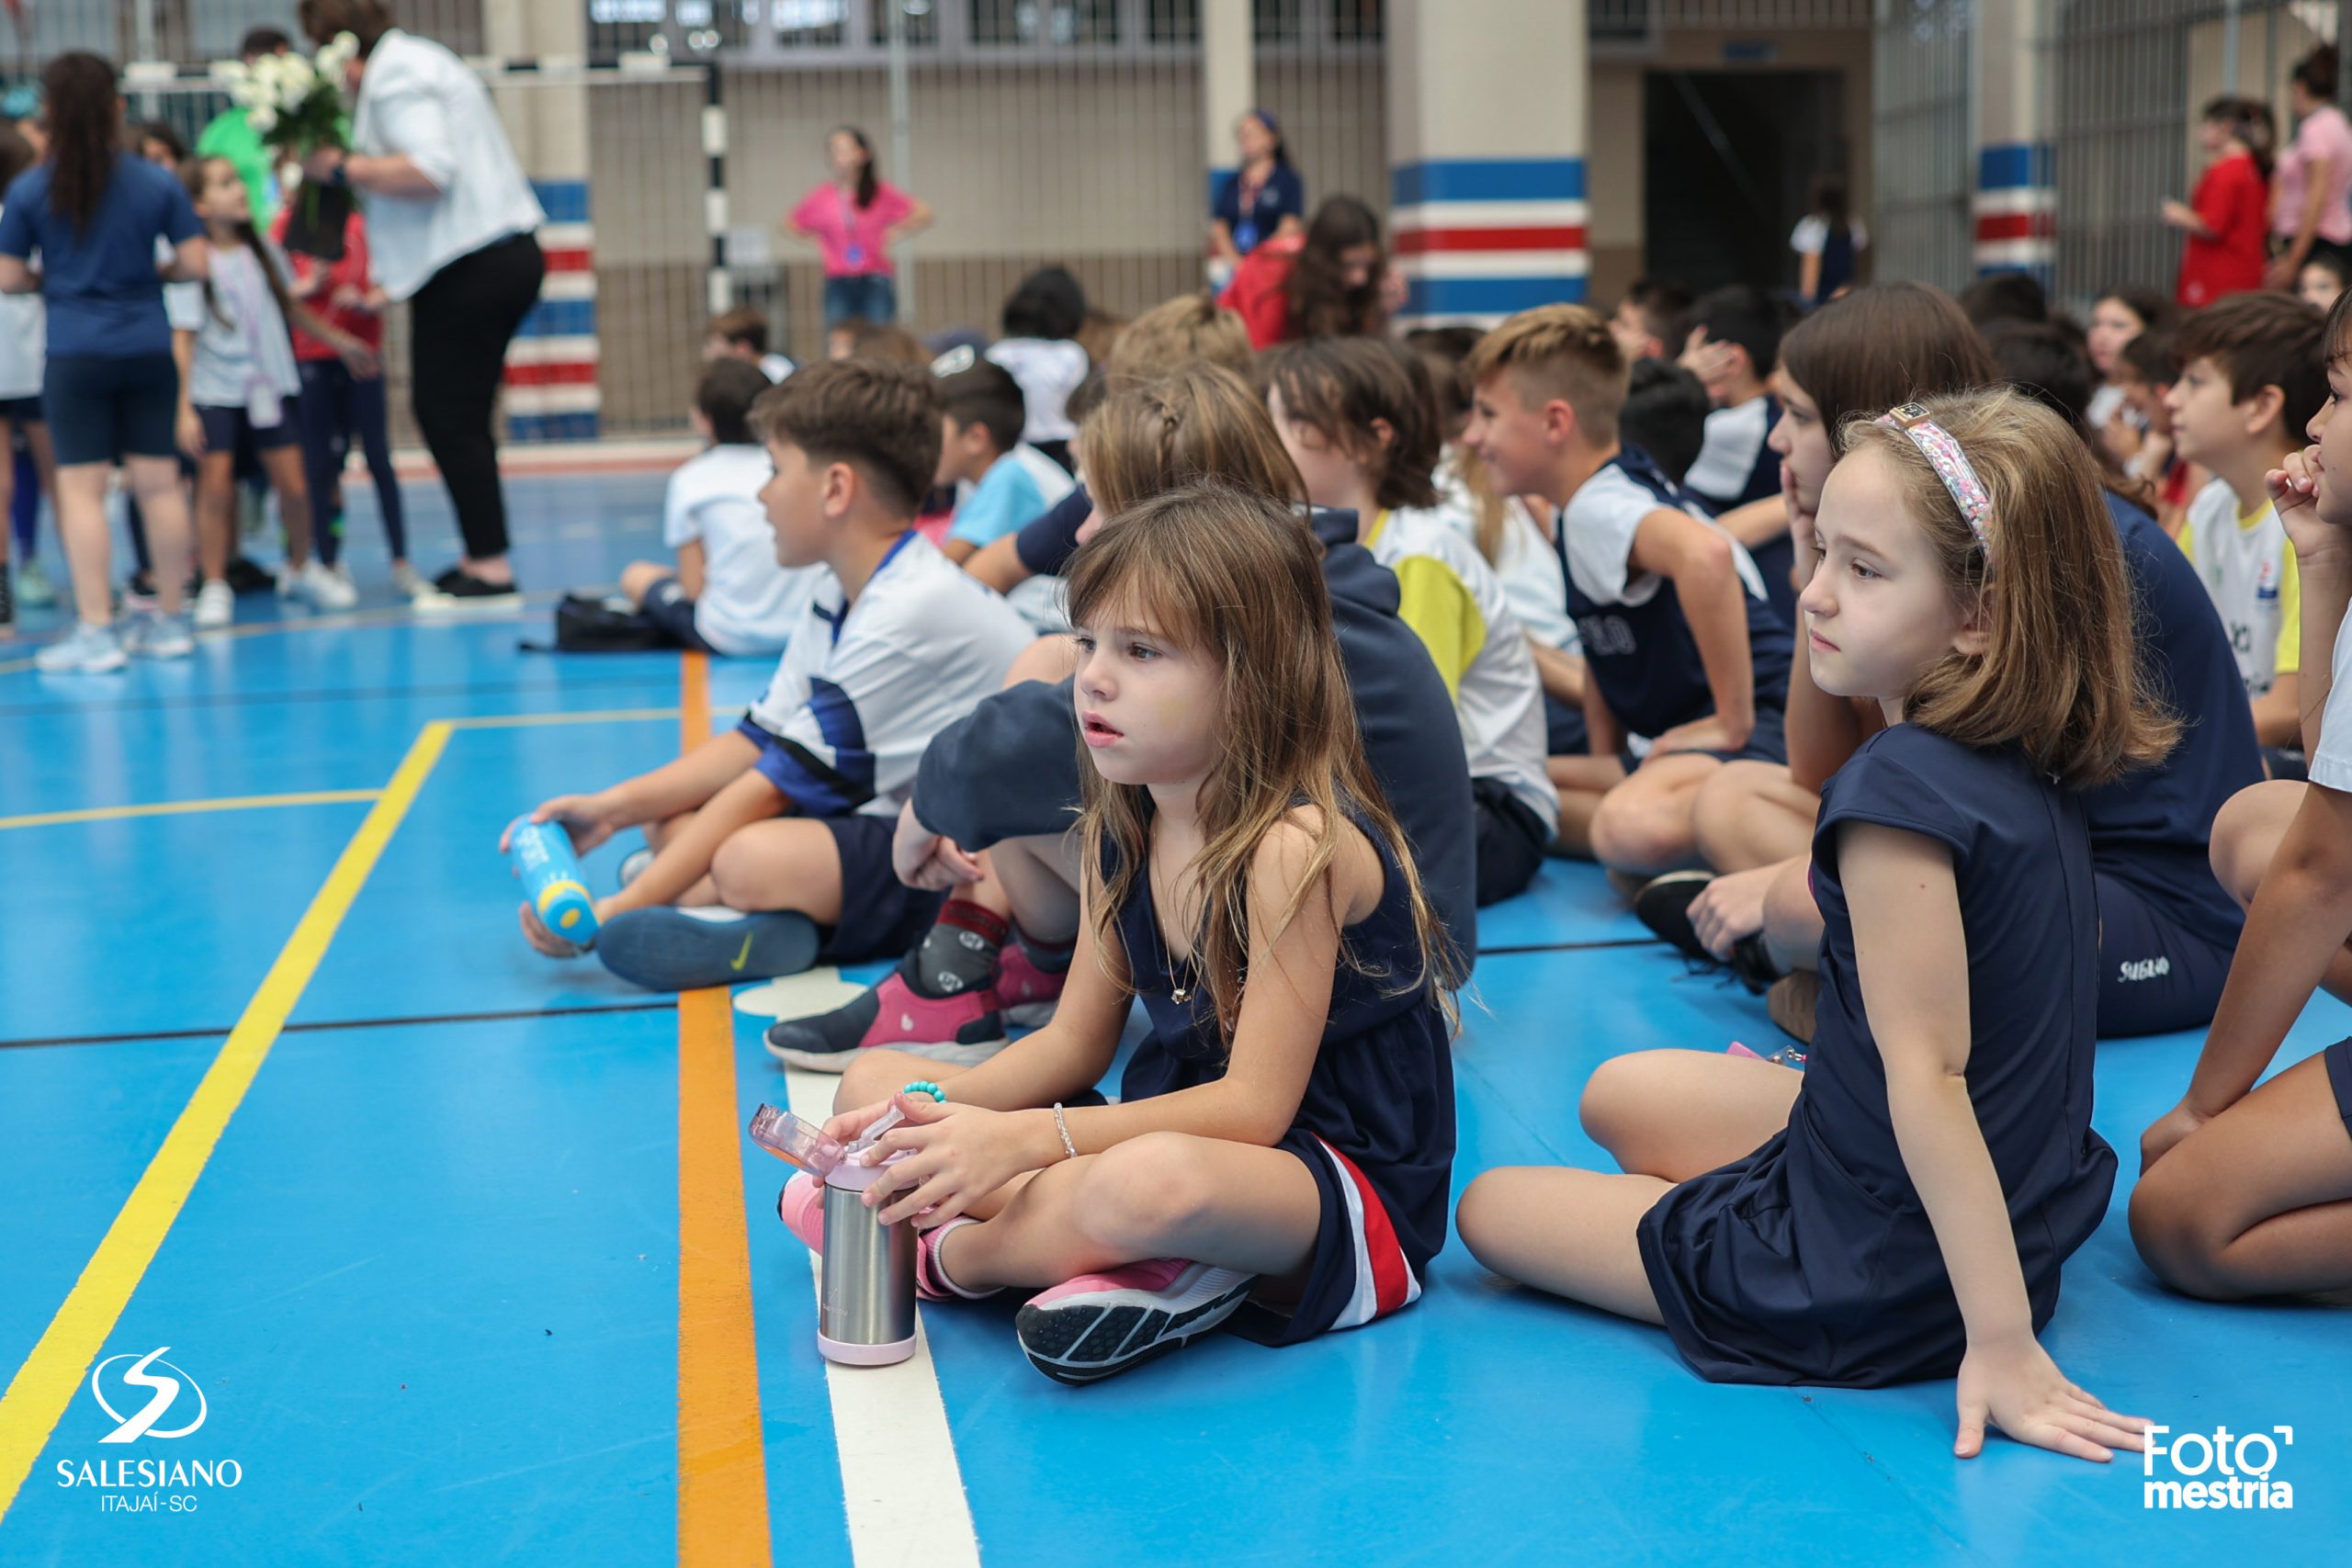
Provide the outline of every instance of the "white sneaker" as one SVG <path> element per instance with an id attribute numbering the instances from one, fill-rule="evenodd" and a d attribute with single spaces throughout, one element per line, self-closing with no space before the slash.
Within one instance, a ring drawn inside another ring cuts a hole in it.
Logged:
<path id="1" fill-rule="evenodd" d="M 119 637 L 112 626 L 77 622 L 74 629 L 65 637 L 40 649 L 35 658 L 37 667 L 44 672 L 100 673 L 121 670 L 129 662 Z"/>
<path id="2" fill-rule="evenodd" d="M 356 584 L 347 559 L 343 559 L 337 561 L 329 569 L 339 581 L 356 591 Z"/>
<path id="3" fill-rule="evenodd" d="M 393 586 L 397 593 L 405 598 L 413 599 L 428 591 L 432 586 L 408 563 L 403 561 L 394 564 L 391 574 Z"/>
<path id="4" fill-rule="evenodd" d="M 224 580 L 207 580 L 197 593 L 193 610 L 193 624 L 197 629 L 215 629 L 231 626 L 234 619 L 235 596 Z"/>
<path id="5" fill-rule="evenodd" d="M 324 612 L 348 611 L 357 604 L 356 590 L 314 557 L 307 560 L 298 571 L 280 571 L 279 592 L 304 599 L 313 609 Z"/>
<path id="6" fill-rule="evenodd" d="M 158 660 L 174 660 L 188 657 L 194 650 L 194 640 L 187 612 L 175 615 L 146 614 L 130 620 L 122 638 L 126 651 L 131 655 Z"/>
<path id="7" fill-rule="evenodd" d="M 57 602 L 55 590 L 40 559 L 35 558 L 25 560 L 17 574 L 16 591 L 17 603 L 26 607 L 38 608 L 52 605 Z"/>

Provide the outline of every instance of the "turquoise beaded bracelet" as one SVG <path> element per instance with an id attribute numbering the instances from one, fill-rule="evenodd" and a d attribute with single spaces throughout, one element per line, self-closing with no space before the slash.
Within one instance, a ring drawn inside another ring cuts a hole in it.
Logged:
<path id="1" fill-rule="evenodd" d="M 920 1092 L 929 1094 L 934 1101 L 944 1103 L 945 1098 L 943 1088 L 937 1083 L 927 1080 L 918 1080 L 907 1084 L 900 1092 L 910 1095 Z"/>

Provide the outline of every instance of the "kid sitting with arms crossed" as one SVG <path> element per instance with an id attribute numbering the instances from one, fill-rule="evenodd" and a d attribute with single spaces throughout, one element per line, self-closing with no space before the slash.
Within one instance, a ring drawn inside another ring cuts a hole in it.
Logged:
<path id="1" fill-rule="evenodd" d="M 1417 1300 L 1430 1258 L 1442 1247 L 1455 1128 L 1449 1048 L 1453 953 L 1420 889 L 1410 848 L 1365 764 L 1315 540 L 1282 502 L 1206 479 L 1175 488 L 1114 517 L 1076 561 L 1070 602 L 1080 658 L 1073 695 L 1091 762 L 1083 768 L 1084 919 L 1055 1021 L 980 1066 L 958 1071 L 891 1051 L 870 1052 L 849 1069 L 828 1132 L 854 1137 L 909 1079 L 938 1078 L 944 1102 L 909 1090 L 879 1155 L 908 1153 L 866 1194 L 885 1222 L 919 1224 L 918 1283 L 933 1301 L 1044 1287 L 1018 1314 L 1017 1338 L 1034 1366 L 1063 1382 L 1095 1382 L 1165 1352 L 1253 1307 L 1236 1325 L 1273 1345 L 1360 1325 Z M 805 1242 L 822 1245 L 822 1189 L 804 1175 L 786 1186 L 778 1213 Z M 1111 1106 L 1095 1095 L 1137 998 L 1150 1021 Z"/>
<path id="2" fill-rule="evenodd" d="M 582 853 L 625 827 L 643 825 L 652 852 L 624 863 L 622 889 L 597 901 L 597 953 L 615 974 L 652 989 L 684 989 L 797 972 L 823 952 L 839 963 L 901 953 L 930 927 L 940 898 L 904 886 L 890 871 L 891 829 L 930 738 L 996 689 L 1031 634 L 1017 614 L 911 531 L 914 513 L 937 462 L 941 415 L 932 378 L 918 367 L 848 359 L 804 369 L 760 396 L 752 417 L 775 470 L 762 492 L 781 566 L 827 568 L 770 686 L 741 724 L 659 769 L 594 795 L 557 796 L 536 808 L 532 821 L 561 821 Z M 533 946 L 553 957 L 579 951 L 548 931 L 526 904 L 521 921 Z"/>

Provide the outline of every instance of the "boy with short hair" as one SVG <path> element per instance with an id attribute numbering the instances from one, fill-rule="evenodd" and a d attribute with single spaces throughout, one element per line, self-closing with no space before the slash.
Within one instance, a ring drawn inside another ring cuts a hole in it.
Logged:
<path id="1" fill-rule="evenodd" d="M 1722 528 L 1692 513 L 1684 493 L 1643 453 L 1620 447 L 1617 419 L 1627 390 L 1627 365 L 1606 321 L 1582 306 L 1553 304 L 1519 313 L 1487 334 L 1464 366 L 1477 390 L 1463 444 L 1486 460 L 1503 491 L 1544 496 L 1560 509 L 1558 528 L 1568 566 L 1568 595 L 1590 671 L 1585 705 L 1592 755 L 1551 760 L 1561 801 L 1561 846 L 1631 876 L 1646 877 L 1690 862 L 1696 850 L 1690 810 L 1698 789 L 1727 759 L 1786 760 L 1781 723 L 1791 656 L 1790 634 L 1766 600 L 1764 583 L 1744 547 Z"/>
<path id="2" fill-rule="evenodd" d="M 2299 682 L 2301 593 L 2296 558 L 2266 490 L 2265 476 L 2300 448 L 2302 432 L 2328 396 L 2323 360 L 2324 318 L 2314 307 L 2285 294 L 2252 293 L 2229 297 L 2188 318 L 2178 337 L 2181 371 L 2166 399 L 2178 455 L 2215 476 L 2190 502 L 2177 541 L 2196 567 L 2228 630 L 2265 754 L 2275 776 L 2301 777 Z"/>
<path id="3" fill-rule="evenodd" d="M 684 989 L 797 972 L 822 953 L 840 963 L 900 954 L 930 928 L 941 898 L 903 886 L 891 872 L 891 829 L 930 739 L 996 690 L 1032 634 L 1017 614 L 912 531 L 913 515 L 938 462 L 939 401 L 930 378 L 916 367 L 845 360 L 808 368 L 760 395 L 751 417 L 775 470 L 761 494 L 784 568 L 821 567 L 817 589 L 769 687 L 738 728 L 705 741 L 673 762 L 594 795 L 557 796 L 536 808 L 534 821 L 561 821 L 583 852 L 627 826 L 644 825 L 650 852 L 624 864 L 622 890 L 597 902 L 596 953 L 617 976 L 651 989 Z M 525 906 L 521 919 L 532 945 L 554 957 L 575 953 Z"/>
<path id="4" fill-rule="evenodd" d="M 1676 352 L 1689 332 L 1685 317 L 1692 303 L 1692 294 L 1678 282 L 1643 277 L 1632 281 L 1620 301 L 1610 325 L 1628 363 L 1648 357 L 1667 358 Z"/>
<path id="5" fill-rule="evenodd" d="M 784 569 L 777 564 L 775 537 L 758 497 L 771 472 L 768 457 L 750 431 L 749 411 L 771 384 L 756 365 L 730 356 L 710 362 L 698 381 L 692 421 L 707 449 L 674 471 L 666 489 L 663 543 L 677 553 L 674 563 L 634 561 L 622 572 L 621 590 L 633 605 L 680 647 L 725 656 L 774 656 L 781 652 L 805 615 L 822 567 Z"/>
<path id="6" fill-rule="evenodd" d="M 707 328 L 704 350 L 704 359 L 737 358 L 756 366 L 771 384 L 780 382 L 794 372 L 795 365 L 787 356 L 769 351 L 770 326 L 766 315 L 752 307 L 736 307 L 712 319 Z"/>
<path id="7" fill-rule="evenodd" d="M 944 487 L 969 482 L 975 487 L 959 501 L 942 548 L 950 560 L 961 564 L 984 547 L 1041 517 L 1073 489 L 1073 477 L 1052 458 L 1020 440 L 1027 416 L 1022 389 L 1010 372 L 966 347 L 944 354 L 934 367 L 942 406 L 942 449 L 933 485 Z"/>
<path id="8" fill-rule="evenodd" d="M 1766 382 L 1776 364 L 1785 320 L 1778 301 L 1760 288 L 1737 286 L 1711 292 L 1693 306 L 1691 332 L 1685 344 L 1681 362 L 1702 380 L 1715 408 L 1707 415 L 1704 445 L 1682 481 L 1752 553 L 1775 609 L 1785 622 L 1794 625 L 1793 551 L 1784 506 L 1774 505 L 1735 515 L 1735 509 L 1780 499 L 1780 457 L 1767 446 L 1767 435 L 1781 415 Z"/>

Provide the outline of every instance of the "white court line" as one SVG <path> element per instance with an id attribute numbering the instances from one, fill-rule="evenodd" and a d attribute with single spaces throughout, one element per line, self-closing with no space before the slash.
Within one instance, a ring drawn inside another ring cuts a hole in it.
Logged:
<path id="1" fill-rule="evenodd" d="M 826 1371 L 841 1468 L 847 1528 L 855 1568 L 979 1568 L 979 1548 L 920 1309 L 914 1356 L 888 1368 L 851 1368 L 828 1363 Z M 862 989 L 842 981 L 835 969 L 820 968 L 758 988 L 759 1011 L 775 1005 L 779 1016 L 796 1017 L 837 1006 Z M 787 1108 L 801 1118 L 820 1122 L 831 1115 L 838 1077 L 795 1067 L 786 1068 Z M 821 1279 L 821 1260 L 811 1253 L 812 1280 Z M 815 1355 L 813 1340 L 792 1353 Z"/>

